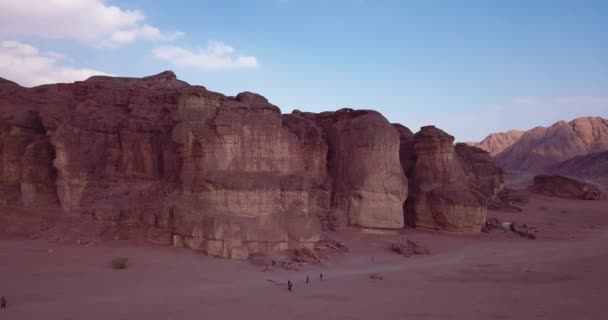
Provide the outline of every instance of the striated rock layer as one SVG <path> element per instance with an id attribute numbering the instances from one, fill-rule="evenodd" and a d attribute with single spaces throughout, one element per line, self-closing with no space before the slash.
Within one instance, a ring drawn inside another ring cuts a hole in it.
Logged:
<path id="1" fill-rule="evenodd" d="M 439 129 L 425 127 L 415 135 L 403 126 L 391 125 L 378 111 L 345 109 L 318 114 L 299 112 L 284 114 L 262 96 L 247 92 L 230 97 L 179 81 L 172 72 L 167 71 L 152 77 L 134 78 L 93 77 L 83 82 L 23 88 L 9 81 L 0 80 L 0 207 L 62 209 L 66 215 L 88 217 L 95 223 L 141 227 L 150 241 L 187 247 L 216 256 L 244 259 L 252 253 L 265 253 L 298 248 L 311 248 L 320 238 L 320 230 L 349 228 L 402 229 L 405 221 L 415 226 L 454 231 L 478 231 L 485 218 L 485 202 L 500 190 L 502 175 L 486 152 L 466 146 L 453 147 L 453 138 Z"/>

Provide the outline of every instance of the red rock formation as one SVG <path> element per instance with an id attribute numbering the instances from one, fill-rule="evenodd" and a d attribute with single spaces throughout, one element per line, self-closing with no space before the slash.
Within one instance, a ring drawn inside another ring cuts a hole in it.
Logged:
<path id="1" fill-rule="evenodd" d="M 382 115 L 372 111 L 343 111 L 318 115 L 299 113 L 283 115 L 261 95 L 245 92 L 231 98 L 178 80 L 172 72 L 164 72 L 158 75 L 141 79 L 129 78 L 93 77 L 83 82 L 43 86 L 27 89 L 8 81 L 0 81 L 0 139 L 2 204 L 20 206 L 57 205 L 67 212 L 84 214 L 104 223 L 144 225 L 149 239 L 156 242 L 187 246 L 214 255 L 241 259 L 251 253 L 268 252 L 300 247 L 311 247 L 319 238 L 319 220 L 334 227 L 403 228 L 402 204 L 407 196 L 406 180 L 398 160 L 399 136 Z"/>
<path id="2" fill-rule="evenodd" d="M 3 97 L 0 112 L 0 205 L 19 205 L 29 207 L 44 205 L 48 202 L 56 204 L 57 200 L 54 185 L 55 172 L 52 166 L 54 156 L 53 151 L 38 113 L 26 106 L 21 105 L 26 101 L 21 94 L 25 89 L 12 82 L 0 79 L 0 95 Z"/>
<path id="3" fill-rule="evenodd" d="M 53 85 L 27 89 L 21 88 L 2 95 L 2 185 L 21 194 L 19 204 L 26 205 L 41 200 L 39 195 L 50 189 L 65 211 L 88 214 L 95 219 L 108 222 L 146 225 L 148 237 L 156 242 L 183 244 L 212 255 L 239 258 L 246 257 L 249 253 L 282 250 L 294 247 L 312 246 L 319 236 L 317 220 L 309 218 L 315 206 L 310 199 L 312 175 L 307 173 L 298 139 L 283 126 L 279 109 L 269 104 L 263 97 L 247 92 L 230 98 L 177 80 L 172 72 L 165 72 L 156 76 L 139 79 L 96 77 L 70 85 Z"/>
<path id="4" fill-rule="evenodd" d="M 376 111 L 342 109 L 335 112 L 327 112 L 316 115 L 320 126 L 324 129 L 329 148 L 328 167 L 330 174 L 333 178 L 332 207 L 332 216 L 345 216 L 349 226 L 367 228 L 378 228 L 395 229 L 402 228 L 404 224 L 402 206 L 407 196 L 407 181 L 399 160 L 399 147 L 400 141 L 399 134 L 383 116 Z"/>
<path id="5" fill-rule="evenodd" d="M 534 177 L 534 184 L 528 188 L 533 192 L 546 195 L 565 198 L 588 200 L 600 200 L 603 196 L 599 188 L 593 185 L 569 178 L 557 175 L 538 175 Z"/>
<path id="6" fill-rule="evenodd" d="M 289 249 L 312 248 L 320 236 L 320 229 L 356 228 L 401 229 L 404 225 L 404 209 L 408 195 L 408 182 L 404 170 L 413 178 L 410 183 L 412 222 L 417 226 L 456 231 L 477 231 L 485 218 L 485 200 L 493 196 L 500 186 L 499 173 L 485 153 L 459 146 L 454 153 L 453 138 L 440 130 L 428 127 L 415 135 L 403 126 L 393 126 L 377 111 L 345 109 L 317 114 L 296 112 L 286 115 L 260 95 L 246 92 L 230 97 L 179 81 L 171 71 L 154 76 L 142 78 L 93 77 L 81 82 L 24 88 L 8 81 L 0 82 L 0 206 L 58 208 L 73 216 L 79 214 L 101 225 L 142 228 L 150 241 L 187 247 L 220 257 L 244 258 L 253 253 L 267 253 Z"/>
<path id="7" fill-rule="evenodd" d="M 407 197 L 407 181 L 399 161 L 399 134 L 384 117 L 375 111 L 342 109 L 335 112 L 327 112 L 316 115 L 308 113 L 297 112 L 284 116 L 287 124 L 306 146 L 303 150 L 311 150 L 305 159 L 319 159 L 307 161 L 322 190 L 331 190 L 331 203 L 329 207 L 325 204 L 325 195 L 319 197 L 322 210 L 328 209 L 325 220 L 331 229 L 348 227 L 398 229 L 404 226 L 402 205 Z"/>
<path id="8" fill-rule="evenodd" d="M 328 147 L 323 130 L 317 125 L 314 113 L 304 113 L 296 110 L 291 114 L 286 114 L 282 116 L 283 125 L 293 134 L 297 137 L 302 153 L 303 163 L 304 169 L 311 179 L 310 202 L 315 209 L 317 217 L 325 229 L 332 229 L 339 224 L 334 220 L 340 217 L 330 217 L 331 196 L 332 188 L 332 179 L 329 174 L 327 168 Z"/>
<path id="9" fill-rule="evenodd" d="M 401 150 L 401 158 L 402 164 L 410 181 L 410 196 L 406 202 L 407 219 L 408 223 L 417 227 L 458 232 L 479 232 L 485 220 L 487 203 L 496 196 L 502 187 L 502 173 L 494 164 L 491 158 L 482 150 L 462 144 L 458 146 L 455 153 L 453 142 L 454 138 L 443 131 L 432 126 L 425 126 L 411 138 L 409 130 L 400 129 L 402 139 Z"/>

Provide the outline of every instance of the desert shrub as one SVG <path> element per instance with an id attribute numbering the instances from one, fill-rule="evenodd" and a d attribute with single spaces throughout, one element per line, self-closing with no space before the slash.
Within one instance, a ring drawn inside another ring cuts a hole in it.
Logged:
<path id="1" fill-rule="evenodd" d="M 111 264 L 113 269 L 117 270 L 126 269 L 128 265 L 128 258 L 122 257 L 117 258 L 113 259 Z"/>

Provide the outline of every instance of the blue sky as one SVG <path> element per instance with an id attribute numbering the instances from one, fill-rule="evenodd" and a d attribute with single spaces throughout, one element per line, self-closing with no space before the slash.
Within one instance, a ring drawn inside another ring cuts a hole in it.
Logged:
<path id="1" fill-rule="evenodd" d="M 41 3 L 34 0 L 0 1 L 0 41 L 4 42 L 0 56 L 0 75 L 25 85 L 32 85 L 52 81 L 73 81 L 100 72 L 124 76 L 144 76 L 171 69 L 182 79 L 230 95 L 246 90 L 261 93 L 285 112 L 297 109 L 316 112 L 347 107 L 379 110 L 392 122 L 400 122 L 416 132 L 421 125 L 434 124 L 456 136 L 458 141 L 479 140 L 491 132 L 528 128 L 589 115 L 608 117 L 608 1 L 425 1 L 309 0 L 206 1 L 80 0 L 52 0 L 37 13 L 23 9 L 32 1 L 40 8 Z"/>

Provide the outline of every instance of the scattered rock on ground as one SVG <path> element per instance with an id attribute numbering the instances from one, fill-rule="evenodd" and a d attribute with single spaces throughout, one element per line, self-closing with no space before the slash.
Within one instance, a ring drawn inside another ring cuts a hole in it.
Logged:
<path id="1" fill-rule="evenodd" d="M 490 202 L 489 209 L 510 211 L 517 212 L 521 212 L 524 210 L 521 207 L 529 202 L 529 196 L 526 190 L 517 190 L 505 187 L 503 190 L 498 193 L 496 199 Z"/>
<path id="2" fill-rule="evenodd" d="M 497 218 L 489 218 L 485 221 L 487 222 L 482 226 L 482 232 L 487 233 L 488 233 L 491 231 L 499 229 L 501 230 L 503 229 L 502 224 Z"/>
<path id="3" fill-rule="evenodd" d="M 430 253 L 430 250 L 424 246 L 418 243 L 407 239 L 405 243 L 393 243 L 391 246 L 391 250 L 400 254 L 404 256 L 409 257 L 415 254 L 426 254 Z"/>
<path id="4" fill-rule="evenodd" d="M 536 230 L 535 228 L 527 226 L 526 224 L 521 225 L 517 223 L 513 222 L 510 226 L 510 230 L 515 233 L 521 236 L 522 237 L 534 240 L 537 237 L 531 232 Z"/>
<path id="5" fill-rule="evenodd" d="M 383 276 L 380 275 L 376 273 L 374 273 L 369 275 L 369 278 L 375 280 L 383 280 Z"/>
<path id="6" fill-rule="evenodd" d="M 502 230 L 508 232 L 513 232 L 524 238 L 535 240 L 537 236 L 532 233 L 538 231 L 535 227 L 529 226 L 526 224 L 520 224 L 516 222 L 502 222 L 496 218 L 488 218 L 485 224 L 482 228 L 482 232 L 488 233 L 495 230 Z"/>
<path id="7" fill-rule="evenodd" d="M 584 182 L 558 175 L 538 175 L 534 177 L 534 184 L 529 187 L 530 191 L 540 194 L 557 197 L 564 198 L 588 200 L 599 200 L 603 198 L 603 195 L 601 191 L 597 186 Z"/>
<path id="8" fill-rule="evenodd" d="M 325 239 L 318 241 L 315 245 L 315 250 L 318 251 L 331 251 L 348 252 L 349 250 L 346 244 L 330 239 Z"/>
<path id="9" fill-rule="evenodd" d="M 328 259 L 327 255 L 317 249 L 313 250 L 306 248 L 297 249 L 283 252 L 272 255 L 264 255 L 260 254 L 250 255 L 248 259 L 251 264 L 263 267 L 262 271 L 273 271 L 281 269 L 297 271 L 304 265 L 309 264 L 322 264 Z"/>

